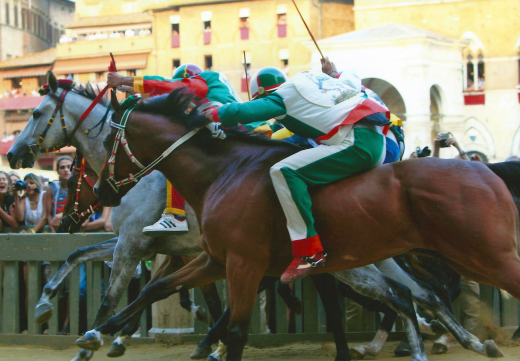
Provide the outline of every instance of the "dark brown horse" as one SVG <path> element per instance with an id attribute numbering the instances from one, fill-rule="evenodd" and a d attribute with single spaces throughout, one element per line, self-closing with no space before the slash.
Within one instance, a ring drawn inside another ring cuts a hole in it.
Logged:
<path id="1" fill-rule="evenodd" d="M 506 290 L 520 300 L 520 260 L 517 247 L 519 213 L 506 183 L 484 164 L 457 160 L 420 159 L 385 165 L 364 173 L 312 190 L 313 208 L 318 231 L 329 256 L 325 267 L 315 268 L 314 273 L 331 272 L 363 266 L 411 250 L 439 255 L 465 277 Z M 280 276 L 292 259 L 292 252 L 284 217 L 269 176 L 270 166 L 300 150 L 295 146 L 231 132 L 226 140 L 213 140 L 206 130 L 202 130 L 156 166 L 191 205 L 200 219 L 203 253 L 185 267 L 144 290 L 143 296 L 124 311 L 96 329 L 98 333 L 107 334 L 117 332 L 135 312 L 148 304 L 185 288 L 192 288 L 225 278 L 229 281 L 231 311 L 228 360 L 240 360 L 247 337 L 258 285 L 263 275 Z M 143 164 L 149 164 L 159 157 L 167 148 L 191 130 L 204 124 L 205 120 L 192 114 L 186 116 L 184 109 L 190 99 L 176 91 L 167 97 L 157 97 L 132 113 L 126 128 L 126 140 L 135 157 Z M 122 186 L 117 194 L 107 181 L 108 171 L 106 163 L 96 192 L 106 205 L 117 205 L 130 186 Z M 120 145 L 115 163 L 115 179 L 124 179 L 140 171 L 123 152 Z M 515 175 L 507 182 L 517 184 L 520 168 L 512 164 L 508 168 Z M 107 149 L 110 153 L 114 132 L 107 140 Z M 170 115 L 148 114 L 153 111 Z"/>
<path id="2" fill-rule="evenodd" d="M 64 210 L 64 216 L 61 221 L 58 230 L 59 233 L 75 233 L 80 231 L 81 226 L 97 209 L 101 205 L 98 198 L 93 191 L 93 187 L 98 179 L 98 175 L 92 168 L 88 162 L 81 153 L 77 152 L 71 175 L 67 181 L 68 189 L 68 194 Z"/>

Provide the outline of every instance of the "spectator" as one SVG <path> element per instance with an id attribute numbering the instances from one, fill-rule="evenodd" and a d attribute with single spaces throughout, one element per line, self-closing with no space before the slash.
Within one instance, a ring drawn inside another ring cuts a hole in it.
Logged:
<path id="1" fill-rule="evenodd" d="M 476 90 L 474 88 L 474 83 L 472 79 L 470 78 L 468 78 L 467 85 L 467 89 L 466 87 L 465 91 L 472 91 Z"/>
<path id="2" fill-rule="evenodd" d="M 21 178 L 18 173 L 14 171 L 9 171 L 8 174 L 11 180 L 11 184 L 14 185 L 17 181 L 21 180 Z M 18 193 L 19 196 L 21 196 L 21 192 L 19 191 L 13 190 L 13 196 L 15 192 Z"/>
<path id="3" fill-rule="evenodd" d="M 21 180 L 21 178 L 19 174 L 15 171 L 11 171 L 7 173 L 9 176 L 11 180 L 11 184 L 13 184 L 20 180 Z"/>
<path id="4" fill-rule="evenodd" d="M 481 90 L 485 90 L 485 81 L 484 76 L 483 78 L 482 76 L 478 78 L 478 89 Z"/>
<path id="5" fill-rule="evenodd" d="M 450 133 L 451 137 L 445 138 L 447 133 L 439 133 L 436 137 L 434 141 L 434 148 L 432 157 L 440 158 L 439 156 L 440 152 L 440 148 L 443 147 L 447 148 L 453 146 L 459 151 L 459 155 L 456 157 L 465 160 L 470 160 L 466 152 L 463 151 L 459 145 L 455 137 Z M 444 140 L 444 145 L 442 144 Z"/>
<path id="6" fill-rule="evenodd" d="M 516 161 L 520 162 L 520 157 L 516 155 L 512 155 L 508 157 L 508 159 L 507 157 L 505 161 L 508 162 L 512 161 Z"/>
<path id="7" fill-rule="evenodd" d="M 47 208 L 47 214 L 49 225 L 51 232 L 55 233 L 56 229 L 59 225 L 63 216 L 63 210 L 67 195 L 67 181 L 71 172 L 72 159 L 68 156 L 64 156 L 57 159 L 56 168 L 59 178 L 60 179 L 49 184 L 50 192 L 46 192 L 47 196 L 45 198 L 45 204 Z"/>
<path id="8" fill-rule="evenodd" d="M 45 192 L 42 188 L 41 178 L 33 173 L 29 173 L 23 178 L 26 183 L 25 197 L 21 198 L 15 193 L 15 218 L 20 223 L 25 222 L 25 225 L 31 227 L 30 232 L 35 233 L 41 231 L 47 222 L 47 208 L 44 204 L 43 199 Z M 23 230 L 19 233 L 27 233 L 27 230 Z"/>
<path id="9" fill-rule="evenodd" d="M 14 197 L 12 191 L 12 185 L 11 180 L 8 174 L 4 171 L 0 171 L 0 219 L 1 217 L 0 231 L 5 227 L 18 227 L 18 223 L 13 215 L 15 214 Z"/>
<path id="10" fill-rule="evenodd" d="M 109 219 L 111 215 L 111 207 L 103 207 L 101 212 L 92 214 L 89 219 L 84 222 L 81 227 L 82 232 L 88 232 L 104 230 L 104 231 L 111 232 L 106 229 L 107 219 Z"/>

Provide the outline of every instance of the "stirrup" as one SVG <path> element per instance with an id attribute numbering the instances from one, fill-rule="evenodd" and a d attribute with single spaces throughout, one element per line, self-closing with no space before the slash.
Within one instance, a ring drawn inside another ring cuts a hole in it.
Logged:
<path id="1" fill-rule="evenodd" d="M 324 261 L 327 256 L 327 253 L 323 253 L 323 257 L 319 260 L 312 262 L 310 261 L 314 259 L 312 258 L 308 257 L 304 257 L 300 258 L 304 261 L 307 262 L 314 268 L 319 264 Z"/>

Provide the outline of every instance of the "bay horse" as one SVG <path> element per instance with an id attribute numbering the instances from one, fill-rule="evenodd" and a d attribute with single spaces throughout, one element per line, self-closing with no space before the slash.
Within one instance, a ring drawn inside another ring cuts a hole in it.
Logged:
<path id="1" fill-rule="evenodd" d="M 115 308 L 122 291 L 126 288 L 138 262 L 157 253 L 184 255 L 198 255 L 201 250 L 198 238 L 191 235 L 199 232 L 193 227 L 194 231 L 184 235 L 156 238 L 142 236 L 141 229 L 145 226 L 152 223 L 159 217 L 164 205 L 165 183 L 163 175 L 157 171 L 147 176 L 123 198 L 121 206 L 113 210 L 112 219 L 114 230 L 118 237 L 106 242 L 115 244 L 110 244 L 79 250 L 69 257 L 70 263 L 59 272 L 53 280 L 58 280 L 79 262 L 90 257 L 110 257 L 111 247 L 115 247 L 113 253 L 114 267 L 111 273 L 110 283 L 95 321 L 95 325 L 104 322 Z M 85 88 L 77 87 L 68 92 L 67 100 L 56 106 L 56 99 L 48 94 L 35 110 L 28 124 L 16 140 L 8 155 L 11 167 L 30 166 L 47 150 L 57 148 L 67 140 L 62 129 L 58 124 L 49 128 L 45 139 L 39 141 L 40 136 L 53 112 L 62 106 L 66 129 L 79 128 L 70 141 L 74 146 L 88 156 L 96 173 L 100 172 L 102 161 L 102 140 L 109 131 L 97 118 L 110 113 L 103 101 L 95 107 L 93 111 L 79 127 L 76 121 L 85 109 L 90 105 L 96 95 L 89 86 Z M 416 302 L 433 311 L 465 347 L 485 354 L 489 344 L 485 348 L 459 325 L 457 321 L 433 295 L 426 289 L 408 277 L 401 276 L 399 267 L 390 259 L 377 264 L 378 268 L 395 279 L 411 288 Z M 343 281 L 349 282 L 354 289 L 370 297 L 374 297 L 399 310 L 402 317 L 407 319 L 410 312 L 409 301 L 396 299 L 395 286 L 391 289 L 384 276 L 374 266 L 368 266 L 361 269 L 347 272 L 343 276 Z M 377 353 L 391 328 L 391 322 L 383 322 L 381 332 L 384 336 L 377 336 L 378 341 L 362 348 L 364 352 L 368 350 L 371 355 Z M 58 97 L 63 96 L 63 91 L 53 74 L 49 72 L 48 79 L 52 93 Z M 74 360 L 88 360 L 93 356 L 91 351 L 82 350 Z M 187 212 L 192 225 L 197 223 L 195 216 L 188 206 Z M 40 147 L 33 146 L 41 141 Z M 42 299 L 49 294 L 43 293 Z M 148 202 L 142 202 L 145 196 Z"/>
<path id="2" fill-rule="evenodd" d="M 156 161 L 169 147 L 191 131 L 206 124 L 207 120 L 193 113 L 184 114 L 191 97 L 181 92 L 173 92 L 167 96 L 154 97 L 132 112 L 126 125 L 126 143 L 133 151 L 133 157 L 143 164 L 154 164 L 192 206 L 200 221 L 203 253 L 180 270 L 143 290 L 142 295 L 118 315 L 111 318 L 105 324 L 86 334 L 82 345 L 101 335 L 115 332 L 142 307 L 185 288 L 190 288 L 227 278 L 229 283 L 231 311 L 229 327 L 228 360 L 240 360 L 247 337 L 258 284 L 264 275 L 279 276 L 293 258 L 284 216 L 273 189 L 269 174 L 270 166 L 300 150 L 287 143 L 253 137 L 238 133 L 230 133 L 225 141 L 213 139 L 204 129 L 177 147 L 172 156 Z M 520 298 L 520 260 L 517 247 L 518 211 L 506 183 L 515 186 L 520 175 L 520 165 L 510 164 L 504 165 L 514 176 L 503 180 L 485 165 L 457 160 L 422 159 L 384 165 L 356 176 L 311 190 L 318 231 L 329 256 L 325 266 L 314 268 L 313 273 L 334 272 L 363 266 L 408 251 L 433 255 L 441 258 L 465 277 L 506 290 L 516 298 Z M 108 162 L 111 152 L 124 148 L 113 149 L 114 132 L 105 140 L 107 153 L 100 180 L 94 189 L 105 205 L 117 205 L 140 170 L 130 158 L 118 156 L 110 176 Z M 420 351 L 412 356 L 413 360 L 426 359 Z"/>

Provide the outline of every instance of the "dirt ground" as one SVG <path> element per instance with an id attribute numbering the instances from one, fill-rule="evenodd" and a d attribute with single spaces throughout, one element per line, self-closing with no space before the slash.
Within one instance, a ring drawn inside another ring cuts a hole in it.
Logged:
<path id="1" fill-rule="evenodd" d="M 329 361 L 333 360 L 334 350 L 334 344 L 304 343 L 296 343 L 280 347 L 258 348 L 246 347 L 243 360 L 253 360 L 257 361 L 268 360 L 290 360 Z M 162 344 L 153 344 L 149 345 L 135 345 L 128 348 L 126 354 L 121 360 L 130 361 L 190 360 L 189 356 L 195 346 L 190 344 L 170 346 Z M 0 361 L 70 361 L 77 352 L 78 348 L 71 348 L 63 350 L 30 346 L 23 347 L 17 346 L 0 346 Z M 455 345 L 450 348 L 448 354 L 442 355 L 429 355 L 429 360 L 455 361 L 468 360 L 486 360 L 486 358 L 464 349 L 459 345 Z M 392 352 L 398 342 L 389 342 L 377 358 L 380 361 L 397 361 Z M 520 361 L 520 347 L 512 347 L 500 346 L 505 355 L 504 361 Z M 105 345 L 92 360 L 115 360 L 104 356 L 109 347 Z M 431 348 L 431 342 L 426 342 L 425 346 L 428 352 Z M 408 357 L 401 360 L 411 360 Z"/>

